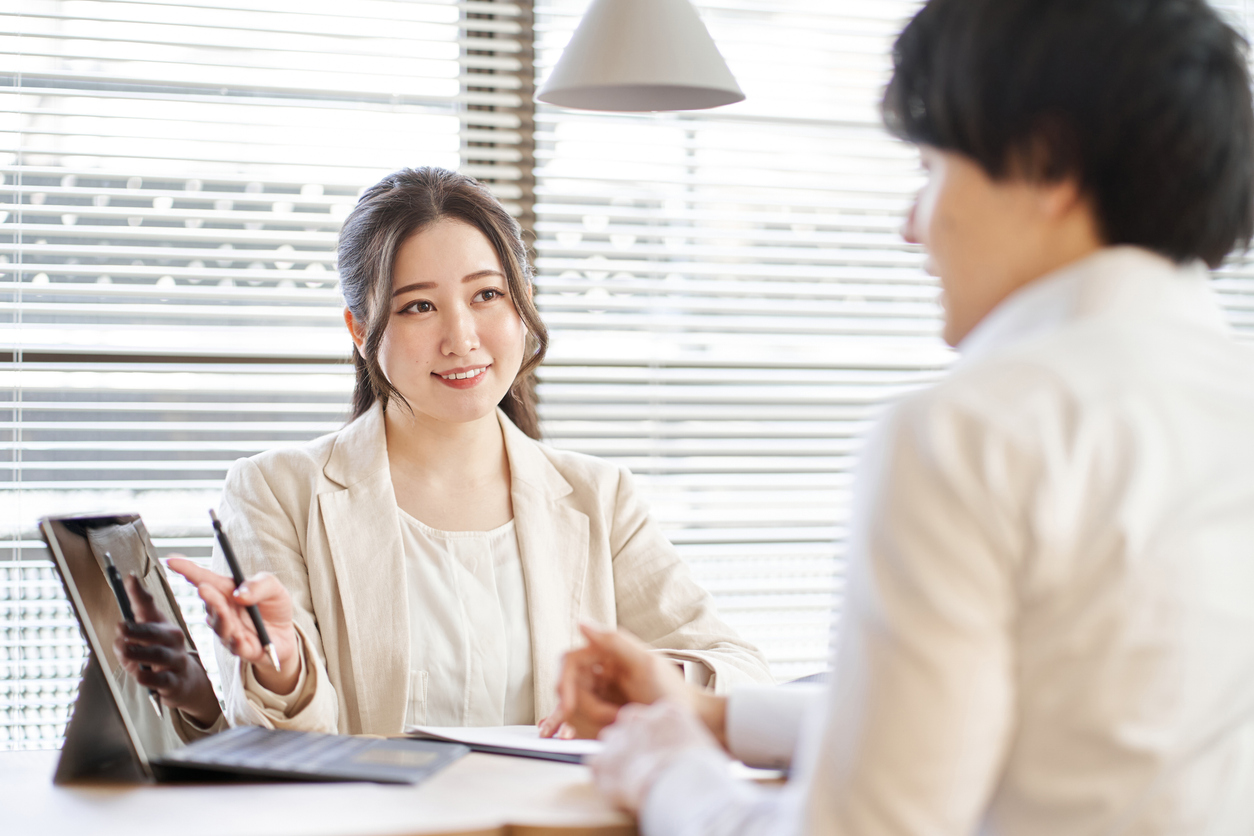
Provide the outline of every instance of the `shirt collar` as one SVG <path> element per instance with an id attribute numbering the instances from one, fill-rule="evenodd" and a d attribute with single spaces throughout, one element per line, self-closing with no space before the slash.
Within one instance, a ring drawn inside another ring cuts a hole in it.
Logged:
<path id="1" fill-rule="evenodd" d="M 1183 320 L 1212 329 L 1228 330 L 1224 316 L 1210 289 L 1208 272 L 1200 261 L 1181 267 L 1164 257 L 1139 247 L 1121 246 L 1104 249 L 1035 280 L 1015 291 L 988 314 L 957 346 L 965 361 L 1031 337 L 1047 333 L 1078 319 L 1102 315 Z"/>

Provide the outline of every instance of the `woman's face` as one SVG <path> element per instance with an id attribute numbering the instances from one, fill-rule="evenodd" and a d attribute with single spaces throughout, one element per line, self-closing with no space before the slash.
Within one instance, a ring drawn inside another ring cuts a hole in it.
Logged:
<path id="1" fill-rule="evenodd" d="M 391 313 L 377 356 L 384 374 L 412 406 L 415 416 L 451 423 L 464 423 L 489 416 L 513 384 L 524 356 L 525 329 L 511 299 L 501 264 L 487 237 L 475 227 L 458 220 L 444 219 L 409 237 L 399 248 L 394 262 Z"/>

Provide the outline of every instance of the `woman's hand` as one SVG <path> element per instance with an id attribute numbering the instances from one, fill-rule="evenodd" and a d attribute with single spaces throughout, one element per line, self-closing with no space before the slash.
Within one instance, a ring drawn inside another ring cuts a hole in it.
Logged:
<path id="1" fill-rule="evenodd" d="M 582 624 L 580 628 L 588 642 L 586 646 L 565 654 L 557 688 L 560 704 L 540 725 L 540 736 L 594 738 L 605 727 L 614 722 L 621 707 L 628 703 L 650 704 L 664 698 L 697 711 L 703 693 L 686 683 L 677 666 L 625 631 L 604 631 Z"/>
<path id="2" fill-rule="evenodd" d="M 266 572 L 256 574 L 237 589 L 232 578 L 204 569 L 186 558 L 172 557 L 168 562 L 168 567 L 195 585 L 206 609 L 208 623 L 225 647 L 241 659 L 253 665 L 253 675 L 262 686 L 274 693 L 282 695 L 291 693 L 299 677 L 301 661 L 298 654 L 291 599 L 289 593 L 278 579 Z M 256 604 L 280 661 L 280 670 L 276 671 L 264 651 L 246 607 Z"/>
<path id="3" fill-rule="evenodd" d="M 142 686 L 155 690 L 167 707 L 179 709 L 203 726 L 212 726 L 221 714 L 221 709 L 204 668 L 187 651 L 184 634 L 179 626 L 168 621 L 134 574 L 130 574 L 124 580 L 136 619 L 135 623 L 119 622 L 113 646 L 115 654 L 127 672 Z"/>

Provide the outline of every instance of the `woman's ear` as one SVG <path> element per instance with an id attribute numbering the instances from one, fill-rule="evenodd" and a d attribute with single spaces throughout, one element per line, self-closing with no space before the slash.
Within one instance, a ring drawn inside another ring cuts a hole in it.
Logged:
<path id="1" fill-rule="evenodd" d="M 361 353 L 365 340 L 365 329 L 364 324 L 357 321 L 350 309 L 346 307 L 343 312 L 344 320 L 358 353 Z"/>

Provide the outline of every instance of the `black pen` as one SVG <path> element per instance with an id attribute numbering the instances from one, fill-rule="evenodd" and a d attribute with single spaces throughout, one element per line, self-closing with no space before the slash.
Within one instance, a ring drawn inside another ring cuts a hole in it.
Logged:
<path id="1" fill-rule="evenodd" d="M 228 539 L 215 512 L 210 508 L 209 513 L 215 534 L 231 572 L 236 588 L 245 583 L 245 578 Z M 264 625 L 258 608 L 255 604 L 246 607 L 256 630 L 264 652 L 268 655 L 276 671 L 281 671 L 280 661 L 277 652 L 273 646 Z"/>
<path id="2" fill-rule="evenodd" d="M 124 620 L 128 625 L 136 623 L 128 594 L 121 574 L 112 560 L 110 552 L 105 551 L 103 555 L 106 577 L 113 591 Z M 154 688 L 148 688 L 148 694 L 151 702 L 158 715 L 162 715 L 162 705 L 159 694 Z M 151 667 L 146 664 L 140 664 L 141 670 L 150 671 Z"/>

